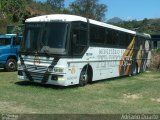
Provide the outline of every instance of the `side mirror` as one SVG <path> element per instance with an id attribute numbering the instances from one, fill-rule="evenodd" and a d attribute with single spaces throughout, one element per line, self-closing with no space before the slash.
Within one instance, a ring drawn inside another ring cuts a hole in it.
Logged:
<path id="1" fill-rule="evenodd" d="M 72 40 L 73 44 L 76 44 L 77 38 L 77 34 L 73 34 L 73 39 Z"/>

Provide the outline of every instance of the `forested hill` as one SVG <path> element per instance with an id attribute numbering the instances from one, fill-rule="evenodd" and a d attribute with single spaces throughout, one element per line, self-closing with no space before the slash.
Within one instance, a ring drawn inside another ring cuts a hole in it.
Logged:
<path id="1" fill-rule="evenodd" d="M 160 34 L 160 18 L 158 19 L 159 18 L 153 19 L 149 19 L 145 18 L 145 19 L 139 21 L 135 20 L 129 21 L 122 21 L 117 23 L 109 21 L 111 22 L 108 23 L 121 27 L 126 28 L 132 30 L 139 31 L 137 32 L 142 32 L 150 34 Z"/>
<path id="2" fill-rule="evenodd" d="M 106 15 L 108 9 L 107 5 L 99 3 L 98 0 L 89 1 L 87 0 L 75 0 L 67 7 L 64 6 L 64 4 L 65 0 L 46 0 L 46 2 L 36 2 L 36 0 L 0 0 L 0 34 L 5 33 L 6 33 L 7 24 L 8 25 L 17 25 L 24 24 L 25 19 L 36 16 L 40 15 L 60 13 L 69 14 L 74 14 L 93 19 L 100 21 L 106 22 L 106 20 L 105 13 Z M 160 34 L 160 19 L 146 19 L 139 21 L 135 20 L 129 21 L 122 21 L 119 19 L 120 22 L 116 23 L 110 23 L 118 26 L 133 30 L 133 29 L 138 31 L 147 33 L 152 34 Z"/>

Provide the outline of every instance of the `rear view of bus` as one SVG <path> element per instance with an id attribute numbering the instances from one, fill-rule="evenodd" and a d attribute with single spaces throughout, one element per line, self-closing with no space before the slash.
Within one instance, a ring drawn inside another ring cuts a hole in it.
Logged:
<path id="1" fill-rule="evenodd" d="M 150 50 L 150 36 L 146 34 L 142 34 L 132 31 L 107 24 L 93 20 L 88 19 L 83 17 L 71 15 L 56 14 L 54 15 L 45 15 L 27 19 L 25 23 L 24 39 L 20 52 L 18 64 L 18 79 L 23 80 L 45 84 L 50 84 L 64 86 L 79 84 L 81 86 L 83 86 L 94 81 L 110 78 L 127 75 L 131 75 L 136 74 L 145 70 L 147 61 L 151 59 L 147 56 L 149 56 Z"/>

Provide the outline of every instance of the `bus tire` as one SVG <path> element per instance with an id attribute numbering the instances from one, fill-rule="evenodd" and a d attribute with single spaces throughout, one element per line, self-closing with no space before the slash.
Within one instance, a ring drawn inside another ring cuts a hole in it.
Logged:
<path id="1" fill-rule="evenodd" d="M 138 74 L 138 68 L 137 64 L 135 64 L 132 70 L 132 71 L 131 75 L 135 75 Z"/>
<path id="2" fill-rule="evenodd" d="M 83 69 L 80 74 L 79 83 L 80 88 L 81 87 L 86 85 L 87 84 L 89 79 L 86 69 Z"/>
<path id="3" fill-rule="evenodd" d="M 11 59 L 8 59 L 5 66 L 5 70 L 9 72 L 12 72 L 17 70 L 17 63 L 15 59 L 9 58 Z"/>

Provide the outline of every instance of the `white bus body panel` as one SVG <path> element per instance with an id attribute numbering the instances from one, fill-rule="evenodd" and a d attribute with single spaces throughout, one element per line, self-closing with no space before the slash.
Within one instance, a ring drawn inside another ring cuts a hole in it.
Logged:
<path id="1" fill-rule="evenodd" d="M 65 86 L 77 84 L 79 84 L 79 82 L 80 74 L 84 66 L 88 64 L 92 67 L 93 71 L 93 74 L 92 81 L 96 81 L 98 80 L 110 78 L 119 76 L 119 61 L 120 61 L 125 50 L 123 49 L 105 48 L 93 47 L 89 47 L 89 48 L 86 52 L 82 58 L 74 59 L 69 59 L 63 58 L 59 59 L 59 60 L 55 66 L 55 68 L 62 68 L 64 72 L 65 73 L 55 73 L 54 70 L 51 74 L 60 75 L 64 76 L 60 78 L 56 81 L 52 80 L 52 75 L 50 75 L 48 80 L 47 80 L 46 84 L 51 84 Z M 45 73 L 44 68 L 46 71 L 54 58 L 40 57 L 39 56 L 40 62 L 40 64 L 37 64 L 36 67 L 42 69 L 39 69 L 35 70 L 34 67 L 35 65 L 34 60 L 34 56 L 22 56 L 24 60 L 26 67 L 28 67 L 28 71 L 37 73 L 37 74 L 41 73 L 43 74 Z M 41 77 L 40 79 L 42 79 L 42 77 L 40 76 L 35 76 L 34 78 L 33 76 L 34 82 L 39 82 L 40 84 L 41 80 L 36 80 L 40 78 L 37 77 Z M 22 74 L 25 76 L 19 76 L 19 79 L 24 80 L 28 80 L 26 77 L 25 73 Z"/>

